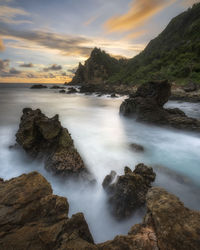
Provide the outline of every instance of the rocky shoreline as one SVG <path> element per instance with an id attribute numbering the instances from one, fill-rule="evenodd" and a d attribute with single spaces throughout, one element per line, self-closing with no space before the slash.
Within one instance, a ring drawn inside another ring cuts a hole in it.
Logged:
<path id="1" fill-rule="evenodd" d="M 184 205 L 178 198 L 159 187 L 152 187 L 156 174 L 152 168 L 139 163 L 133 171 L 128 167 L 124 167 L 124 175 L 119 176 L 113 171 L 105 177 L 102 185 L 107 195 L 108 208 L 115 219 L 122 220 L 129 217 L 138 209 L 147 209 L 142 223 L 133 226 L 127 235 L 120 235 L 111 240 L 99 244 L 95 244 L 87 223 L 82 213 L 77 213 L 70 218 L 68 217 L 69 205 L 67 199 L 53 194 L 51 186 L 45 178 L 40 174 L 36 172 L 25 174 L 7 181 L 0 179 L 0 249 L 5 250 L 23 250 L 28 249 L 33 250 L 37 249 L 46 250 L 50 249 L 61 250 L 67 249 L 72 250 L 88 249 L 93 250 L 119 250 L 123 249 L 132 250 L 178 250 L 199 249 L 200 239 L 200 212 L 194 211 L 184 207 Z M 61 126 L 58 115 L 48 119 L 39 109 L 33 110 L 29 108 L 24 108 L 19 127 L 16 136 L 16 141 L 25 151 L 32 158 L 43 159 L 46 169 L 62 177 L 77 176 L 83 178 L 88 181 L 89 172 L 79 154 L 75 148 L 71 137 L 67 129 Z M 160 96 L 157 96 L 157 101 L 164 102 L 167 98 L 160 100 Z M 164 91 L 162 95 L 167 95 Z"/>
<path id="2" fill-rule="evenodd" d="M 7 181 L 0 180 L 0 249 L 5 250 L 12 250 L 10 249 L 23 250 L 28 249 L 32 250 L 39 249 L 45 250 L 50 249 L 60 250 L 69 249 L 78 250 L 82 249 L 117 250 L 125 249 L 129 250 L 166 250 L 170 249 L 177 250 L 187 250 L 189 249 L 198 250 L 200 241 L 200 212 L 190 210 L 184 207 L 183 203 L 175 196 L 158 187 L 150 188 L 146 196 L 146 207 L 147 211 L 142 223 L 133 226 L 127 235 L 121 235 L 117 236 L 112 240 L 99 244 L 95 244 L 87 223 L 82 213 L 78 213 L 69 218 L 68 215 L 69 205 L 66 198 L 53 195 L 51 186 L 42 175 L 36 172 L 22 175 Z"/>
<path id="3" fill-rule="evenodd" d="M 48 88 L 46 85 L 40 85 L 36 84 L 31 86 L 30 89 L 47 89 L 58 90 L 58 93 L 65 94 L 74 94 L 79 93 L 88 95 L 92 94 L 96 94 L 97 98 L 103 95 L 110 95 L 114 94 L 122 96 L 126 95 L 131 97 L 132 96 L 136 93 L 138 86 L 132 86 L 124 85 L 116 84 L 118 85 L 113 85 L 102 83 L 100 84 L 85 84 L 81 86 L 76 86 L 68 84 L 63 85 L 53 86 Z M 200 89 L 198 88 L 194 90 L 187 92 L 184 90 L 186 86 L 181 86 L 173 84 L 172 85 L 171 91 L 171 95 L 168 100 L 172 100 L 188 102 L 200 102 Z"/>
<path id="4" fill-rule="evenodd" d="M 183 111 L 177 108 L 172 109 L 168 109 L 163 107 L 165 103 L 167 103 L 171 95 L 171 84 L 166 80 L 161 81 L 153 81 L 146 83 L 142 84 L 137 90 L 134 95 L 124 100 L 120 107 L 120 113 L 125 116 L 131 116 L 135 117 L 137 121 L 158 125 L 163 126 L 168 126 L 173 128 L 186 130 L 200 132 L 200 121 L 191 117 L 187 117 Z"/>

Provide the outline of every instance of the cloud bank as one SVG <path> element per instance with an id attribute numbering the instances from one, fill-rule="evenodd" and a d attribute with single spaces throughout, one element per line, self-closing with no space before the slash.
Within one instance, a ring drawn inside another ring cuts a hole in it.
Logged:
<path id="1" fill-rule="evenodd" d="M 114 16 L 107 20 L 105 24 L 104 25 L 107 31 L 110 32 L 123 32 L 132 30 L 139 27 L 139 26 L 143 24 L 150 18 L 163 9 L 167 6 L 175 2 L 177 0 L 133 0 L 130 6 L 130 8 L 128 12 L 122 15 Z"/>

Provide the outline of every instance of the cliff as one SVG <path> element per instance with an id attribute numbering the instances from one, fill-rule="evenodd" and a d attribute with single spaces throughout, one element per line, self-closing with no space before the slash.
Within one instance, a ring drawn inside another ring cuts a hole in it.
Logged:
<path id="1" fill-rule="evenodd" d="M 123 66 L 126 62 L 126 61 L 127 60 L 123 59 L 118 60 L 112 57 L 104 51 L 100 49 L 96 48 L 94 48 L 88 60 L 86 60 L 84 65 L 83 66 L 80 62 L 76 72 L 75 75 L 70 83 L 71 84 L 77 85 L 90 84 L 98 84 L 105 83 L 111 76 L 119 71 Z"/>
<path id="2" fill-rule="evenodd" d="M 147 81 L 154 80 L 169 79 L 167 80 L 186 83 L 190 81 L 200 82 L 200 3 L 197 3 L 191 8 L 171 20 L 170 22 L 160 35 L 151 41 L 141 53 L 133 58 L 128 60 L 117 60 L 99 49 L 94 49 L 89 59 L 85 62 L 85 66 L 80 64 L 74 78 L 71 83 L 73 84 L 96 83 L 104 83 L 134 85 L 138 83 L 143 83 Z"/>

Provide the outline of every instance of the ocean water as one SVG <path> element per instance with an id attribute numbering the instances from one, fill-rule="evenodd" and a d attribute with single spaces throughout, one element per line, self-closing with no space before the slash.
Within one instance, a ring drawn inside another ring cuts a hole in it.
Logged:
<path id="1" fill-rule="evenodd" d="M 100 242 L 111 239 L 118 234 L 126 234 L 134 224 L 142 221 L 144 211 L 139 211 L 131 218 L 122 222 L 116 221 L 109 213 L 106 201 L 106 195 L 102 188 L 101 184 L 104 178 L 111 170 L 115 170 L 119 174 L 123 173 L 124 166 L 128 166 L 134 169 L 135 165 L 141 162 L 153 166 L 157 176 L 154 185 L 163 187 L 175 194 L 182 200 L 187 207 L 198 210 L 200 209 L 200 199 L 199 195 L 200 181 L 200 138 L 198 134 L 186 132 L 142 124 L 137 122 L 133 119 L 126 118 L 119 115 L 119 107 L 124 97 L 114 99 L 104 96 L 98 98 L 93 95 L 89 96 L 77 94 L 68 95 L 58 93 L 59 90 L 52 90 L 48 89 L 34 90 L 29 89 L 29 85 L 9 85 L 9 87 L 0 85 L 0 177 L 7 179 L 18 176 L 23 173 L 27 173 L 34 170 L 38 171 L 44 175 L 52 185 L 54 193 L 68 198 L 70 207 L 69 216 L 77 212 L 83 212 L 87 221 L 95 242 Z M 59 114 L 60 120 L 63 126 L 69 129 L 76 146 L 86 164 L 97 180 L 96 186 L 92 187 L 71 180 L 63 181 L 44 170 L 43 163 L 30 160 L 23 151 L 9 149 L 9 146 L 15 143 L 15 134 L 17 130 L 22 112 L 24 107 L 39 108 L 49 117 Z M 200 119 L 200 104 L 197 103 L 173 102 L 166 103 L 168 107 L 179 107 L 189 115 Z M 137 143 L 144 146 L 145 150 L 144 153 L 137 153 L 132 150 L 130 146 L 131 143 Z"/>

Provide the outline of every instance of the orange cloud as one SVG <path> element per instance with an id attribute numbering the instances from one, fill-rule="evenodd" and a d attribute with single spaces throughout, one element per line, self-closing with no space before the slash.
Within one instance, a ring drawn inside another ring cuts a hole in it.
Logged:
<path id="1" fill-rule="evenodd" d="M 4 43 L 3 45 L 3 41 L 0 37 L 0 51 L 3 51 L 5 48 Z"/>
<path id="2" fill-rule="evenodd" d="M 114 16 L 108 20 L 106 22 L 104 26 L 108 32 L 123 32 L 132 30 L 143 24 L 146 21 L 161 10 L 175 2 L 177 0 L 133 0 L 130 6 L 130 10 L 126 13 L 122 15 L 118 16 Z"/>

